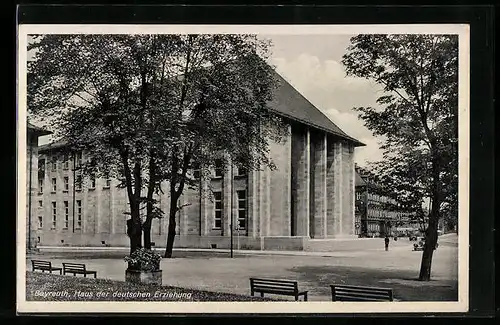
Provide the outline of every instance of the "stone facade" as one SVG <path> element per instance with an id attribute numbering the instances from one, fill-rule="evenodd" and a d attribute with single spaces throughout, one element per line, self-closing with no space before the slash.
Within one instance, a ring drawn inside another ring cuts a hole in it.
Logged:
<path id="1" fill-rule="evenodd" d="M 27 208 L 26 237 L 26 245 L 27 249 L 31 249 L 36 248 L 37 241 L 35 235 L 36 235 L 37 221 L 35 217 L 37 212 L 37 206 L 38 202 L 35 200 L 37 189 L 36 189 L 38 162 L 38 137 L 52 133 L 28 123 L 27 126 L 27 153 L 26 160 L 27 164 L 26 168 L 27 174 L 26 173 L 27 185 L 26 183 L 27 193 L 26 208 Z"/>
<path id="2" fill-rule="evenodd" d="M 178 236 L 175 240 L 175 247 L 230 248 L 232 234 L 234 247 L 244 249 L 265 249 L 296 250 L 313 249 L 315 242 L 354 236 L 354 148 L 363 144 L 347 135 L 281 77 L 276 75 L 279 85 L 276 95 L 270 105 L 274 113 L 286 119 L 289 129 L 289 136 L 280 143 L 270 142 L 270 154 L 276 168 L 243 172 L 227 164 L 223 172 L 214 172 L 212 180 L 201 182 L 197 190 L 186 190 L 179 200 L 183 207 L 178 214 L 176 222 Z M 38 196 L 36 238 L 40 245 L 111 246 L 129 246 L 129 239 L 126 234 L 126 221 L 129 216 L 125 214 L 128 207 L 125 190 L 117 188 L 116 180 L 91 180 L 78 175 L 73 168 L 78 161 L 86 159 L 85 153 L 65 158 L 62 145 L 47 145 L 41 152 Z M 168 226 L 168 218 L 153 220 L 151 237 L 156 246 L 165 246 Z M 168 184 L 163 184 L 166 193 L 157 198 L 163 211 L 169 212 Z M 77 186 L 78 177 L 82 177 L 82 187 Z"/>
<path id="3" fill-rule="evenodd" d="M 232 227 L 234 247 L 242 249 L 285 249 L 300 250 L 305 249 L 308 240 L 350 237 L 354 235 L 354 145 L 330 134 L 295 123 L 290 123 L 290 135 L 281 143 L 270 142 L 271 157 L 276 166 L 275 171 L 267 169 L 240 172 L 237 168 L 226 167 L 219 175 L 214 173 L 210 183 L 203 181 L 199 189 L 185 191 L 180 200 L 180 204 L 187 205 L 178 213 L 176 247 L 229 248 Z M 110 246 L 127 246 L 129 242 L 126 234 L 127 200 L 125 190 L 117 188 L 117 180 L 91 179 L 80 175 L 73 167 L 86 158 L 85 154 L 72 156 L 67 156 L 57 148 L 41 149 L 36 214 L 36 238 L 40 245 Z M 152 239 L 157 247 L 165 245 L 168 226 L 168 218 L 154 220 L 152 228 Z M 157 198 L 163 211 L 169 211 L 169 198 L 167 193 Z M 80 187 L 78 181 L 82 177 Z"/>
<path id="4" fill-rule="evenodd" d="M 378 237 L 391 236 L 396 234 L 398 228 L 411 229 L 419 229 L 419 224 L 415 223 L 412 217 L 414 213 L 399 209 L 399 203 L 396 199 L 380 194 L 380 185 L 377 184 L 375 175 L 371 174 L 362 168 L 355 166 L 355 192 L 356 196 L 355 203 L 355 234 L 361 237 Z"/>

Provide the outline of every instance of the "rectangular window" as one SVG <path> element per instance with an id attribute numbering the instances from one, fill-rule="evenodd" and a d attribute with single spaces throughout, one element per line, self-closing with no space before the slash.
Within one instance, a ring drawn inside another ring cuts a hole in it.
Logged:
<path id="1" fill-rule="evenodd" d="M 52 192 L 56 192 L 57 190 L 57 180 L 56 178 L 52 178 Z"/>
<path id="2" fill-rule="evenodd" d="M 57 213 L 57 207 L 56 202 L 52 202 L 52 229 L 56 229 Z"/>
<path id="3" fill-rule="evenodd" d="M 41 179 L 38 179 L 38 191 L 40 194 L 43 193 L 43 186 L 44 182 L 43 178 L 39 178 Z"/>
<path id="4" fill-rule="evenodd" d="M 52 157 L 51 165 L 51 169 L 52 171 L 56 171 L 57 169 L 57 157 Z"/>
<path id="5" fill-rule="evenodd" d="M 43 218 L 42 216 L 38 216 L 38 229 L 43 229 Z"/>
<path id="6" fill-rule="evenodd" d="M 77 191 L 81 191 L 82 187 L 82 177 L 81 175 L 77 175 L 76 178 L 75 184 L 75 188 Z"/>
<path id="7" fill-rule="evenodd" d="M 82 221 L 82 201 L 80 200 L 76 200 L 77 212 L 77 220 L 76 229 L 81 229 Z"/>
<path id="8" fill-rule="evenodd" d="M 40 159 L 38 162 L 38 179 L 44 179 L 45 177 L 45 159 Z"/>
<path id="9" fill-rule="evenodd" d="M 223 207 L 222 196 L 222 192 L 214 192 L 214 223 L 213 228 L 216 229 L 221 229 L 222 223 L 222 215 Z"/>
<path id="10" fill-rule="evenodd" d="M 83 156 L 81 151 L 76 153 L 76 167 L 79 168 L 82 166 L 83 162 Z"/>
<path id="11" fill-rule="evenodd" d="M 110 178 L 106 178 L 105 181 L 104 189 L 105 188 L 110 188 L 111 184 L 111 180 Z"/>
<path id="12" fill-rule="evenodd" d="M 247 169 L 243 167 L 238 167 L 236 171 L 236 176 L 246 176 L 247 174 Z"/>
<path id="13" fill-rule="evenodd" d="M 95 176 L 91 176 L 90 179 L 90 189 L 95 189 L 96 185 L 96 181 Z"/>
<path id="14" fill-rule="evenodd" d="M 356 200 L 360 200 L 361 198 L 361 192 L 356 192 Z"/>
<path id="15" fill-rule="evenodd" d="M 238 190 L 237 192 L 238 206 L 238 228 L 241 229 L 245 229 L 246 227 L 246 199 L 247 201 L 246 195 L 246 191 L 244 190 Z"/>
<path id="16" fill-rule="evenodd" d="M 224 166 L 222 160 L 218 160 L 215 162 L 214 171 L 214 177 L 217 178 L 222 178 L 223 176 L 224 170 Z"/>
<path id="17" fill-rule="evenodd" d="M 195 179 L 199 179 L 201 176 L 200 164 L 198 163 L 194 163 L 193 166 L 193 175 Z"/>
<path id="18" fill-rule="evenodd" d="M 63 159 L 63 168 L 64 170 L 68 170 L 69 168 L 69 159 L 68 154 L 64 154 Z"/>
<path id="19" fill-rule="evenodd" d="M 64 229 L 68 229 L 69 223 L 69 205 L 68 201 L 64 201 Z"/>
<path id="20" fill-rule="evenodd" d="M 64 177 L 64 191 L 68 191 L 69 189 L 69 179 L 68 177 Z"/>

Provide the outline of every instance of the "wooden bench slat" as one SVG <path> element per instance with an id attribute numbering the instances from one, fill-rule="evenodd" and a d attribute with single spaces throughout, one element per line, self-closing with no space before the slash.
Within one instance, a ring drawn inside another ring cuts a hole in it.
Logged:
<path id="1" fill-rule="evenodd" d="M 32 264 L 32 269 L 33 271 L 38 270 L 43 271 L 41 272 L 48 271 L 51 273 L 53 272 L 51 271 L 59 271 L 60 274 L 62 274 L 62 268 L 58 267 L 53 267 L 51 262 L 50 261 L 38 260 L 31 260 Z"/>
<path id="2" fill-rule="evenodd" d="M 87 274 L 94 275 L 95 279 L 97 275 L 97 271 L 89 270 L 86 269 L 86 265 L 81 263 L 74 263 L 66 262 L 61 264 L 63 264 L 63 272 L 64 274 L 68 273 L 72 274 L 76 277 L 76 274 L 82 274 L 86 277 Z"/>
<path id="3" fill-rule="evenodd" d="M 387 299 L 377 299 L 365 297 L 355 297 L 350 295 L 344 296 L 346 295 L 336 295 L 336 301 L 367 301 L 380 302 L 387 301 Z"/>
<path id="4" fill-rule="evenodd" d="M 263 298 L 264 293 L 273 294 L 279 294 L 291 296 L 295 296 L 295 300 L 299 300 L 299 296 L 304 296 L 304 301 L 307 301 L 307 295 L 308 291 L 298 291 L 298 282 L 296 281 L 275 279 L 257 278 L 250 278 L 251 292 L 252 297 L 258 291 Z"/>
<path id="5" fill-rule="evenodd" d="M 386 290 L 385 291 L 375 290 L 371 290 L 355 289 L 335 288 L 335 291 L 338 292 L 346 292 L 355 294 L 358 293 L 363 293 L 377 295 L 388 295 L 390 291 Z"/>
<path id="6" fill-rule="evenodd" d="M 330 287 L 341 288 L 361 289 L 368 290 L 377 290 L 386 291 L 390 291 L 392 290 L 391 288 L 377 287 L 367 287 L 361 286 L 347 285 L 341 284 L 343 285 L 337 284 L 339 285 L 335 284 L 334 285 L 330 285 Z"/>
<path id="7" fill-rule="evenodd" d="M 264 283 L 254 283 L 254 287 L 268 287 L 268 286 L 284 288 L 294 289 L 298 287 L 294 285 L 296 284 L 282 284 Z"/>
<path id="8" fill-rule="evenodd" d="M 271 282 L 292 283 L 296 283 L 296 281 L 290 280 L 273 279 L 261 278 L 250 278 L 250 281 L 267 281 Z"/>
<path id="9" fill-rule="evenodd" d="M 370 287 L 355 286 L 345 285 L 330 285 L 332 292 L 332 301 L 393 301 L 393 294 L 392 289 L 388 288 Z"/>
<path id="10" fill-rule="evenodd" d="M 347 295 L 355 297 L 364 297 L 376 299 L 385 299 L 390 297 L 390 295 L 389 293 L 381 294 L 375 294 L 368 292 L 361 292 L 343 291 L 337 291 L 335 292 L 336 296 L 343 295 Z"/>

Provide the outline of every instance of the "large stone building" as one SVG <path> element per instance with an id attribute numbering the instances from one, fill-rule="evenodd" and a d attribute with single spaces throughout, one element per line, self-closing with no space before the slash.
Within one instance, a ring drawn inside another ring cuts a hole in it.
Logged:
<path id="1" fill-rule="evenodd" d="M 413 212 L 403 211 L 397 199 L 383 194 L 382 187 L 378 182 L 375 175 L 360 167 L 355 166 L 355 191 L 356 195 L 355 212 L 355 233 L 360 237 L 382 237 L 396 235 L 400 229 L 418 229 L 419 225 L 414 223 Z"/>
<path id="2" fill-rule="evenodd" d="M 35 231 L 36 227 L 33 227 L 34 221 L 33 219 L 38 211 L 34 204 L 34 200 L 37 195 L 35 185 L 37 181 L 38 151 L 38 137 L 51 134 L 52 133 L 28 122 L 27 125 L 27 170 L 26 168 L 27 176 L 27 197 L 26 204 L 27 212 L 26 235 L 26 244 L 27 249 L 32 249 L 36 247 L 36 242 L 34 239 Z"/>
<path id="3" fill-rule="evenodd" d="M 231 224 L 234 224 L 234 242 L 242 249 L 275 249 L 314 250 L 314 241 L 355 236 L 354 212 L 355 196 L 354 149 L 363 144 L 346 134 L 282 78 L 278 74 L 279 86 L 271 106 L 275 113 L 285 118 L 291 133 L 284 143 L 271 143 L 270 153 L 277 170 L 248 171 L 235 168 L 215 169 L 210 184 L 202 183 L 199 191 L 187 190 L 181 198 L 181 204 L 186 205 L 178 214 L 175 247 L 226 248 L 230 246 Z M 61 143 L 55 143 L 41 148 L 37 217 L 37 239 L 41 245 L 118 246 L 129 245 L 126 228 L 128 206 L 125 191 L 116 187 L 117 181 L 113 179 L 83 179 L 73 167 L 86 158 L 83 152 L 70 157 L 60 151 L 65 145 Z M 157 246 L 165 246 L 169 218 L 155 219 L 152 229 L 152 239 Z M 165 194 L 157 198 L 163 211 L 168 211 L 169 198 Z"/>

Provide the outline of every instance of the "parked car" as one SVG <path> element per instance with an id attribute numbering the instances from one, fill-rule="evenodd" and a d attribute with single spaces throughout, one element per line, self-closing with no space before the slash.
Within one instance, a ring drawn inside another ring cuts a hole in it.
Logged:
<path id="1" fill-rule="evenodd" d="M 425 242 L 425 238 L 423 237 L 419 237 L 417 241 L 417 243 L 413 244 L 413 250 L 416 251 L 422 251 L 424 248 Z M 436 242 L 434 249 L 438 248 L 439 244 Z"/>

